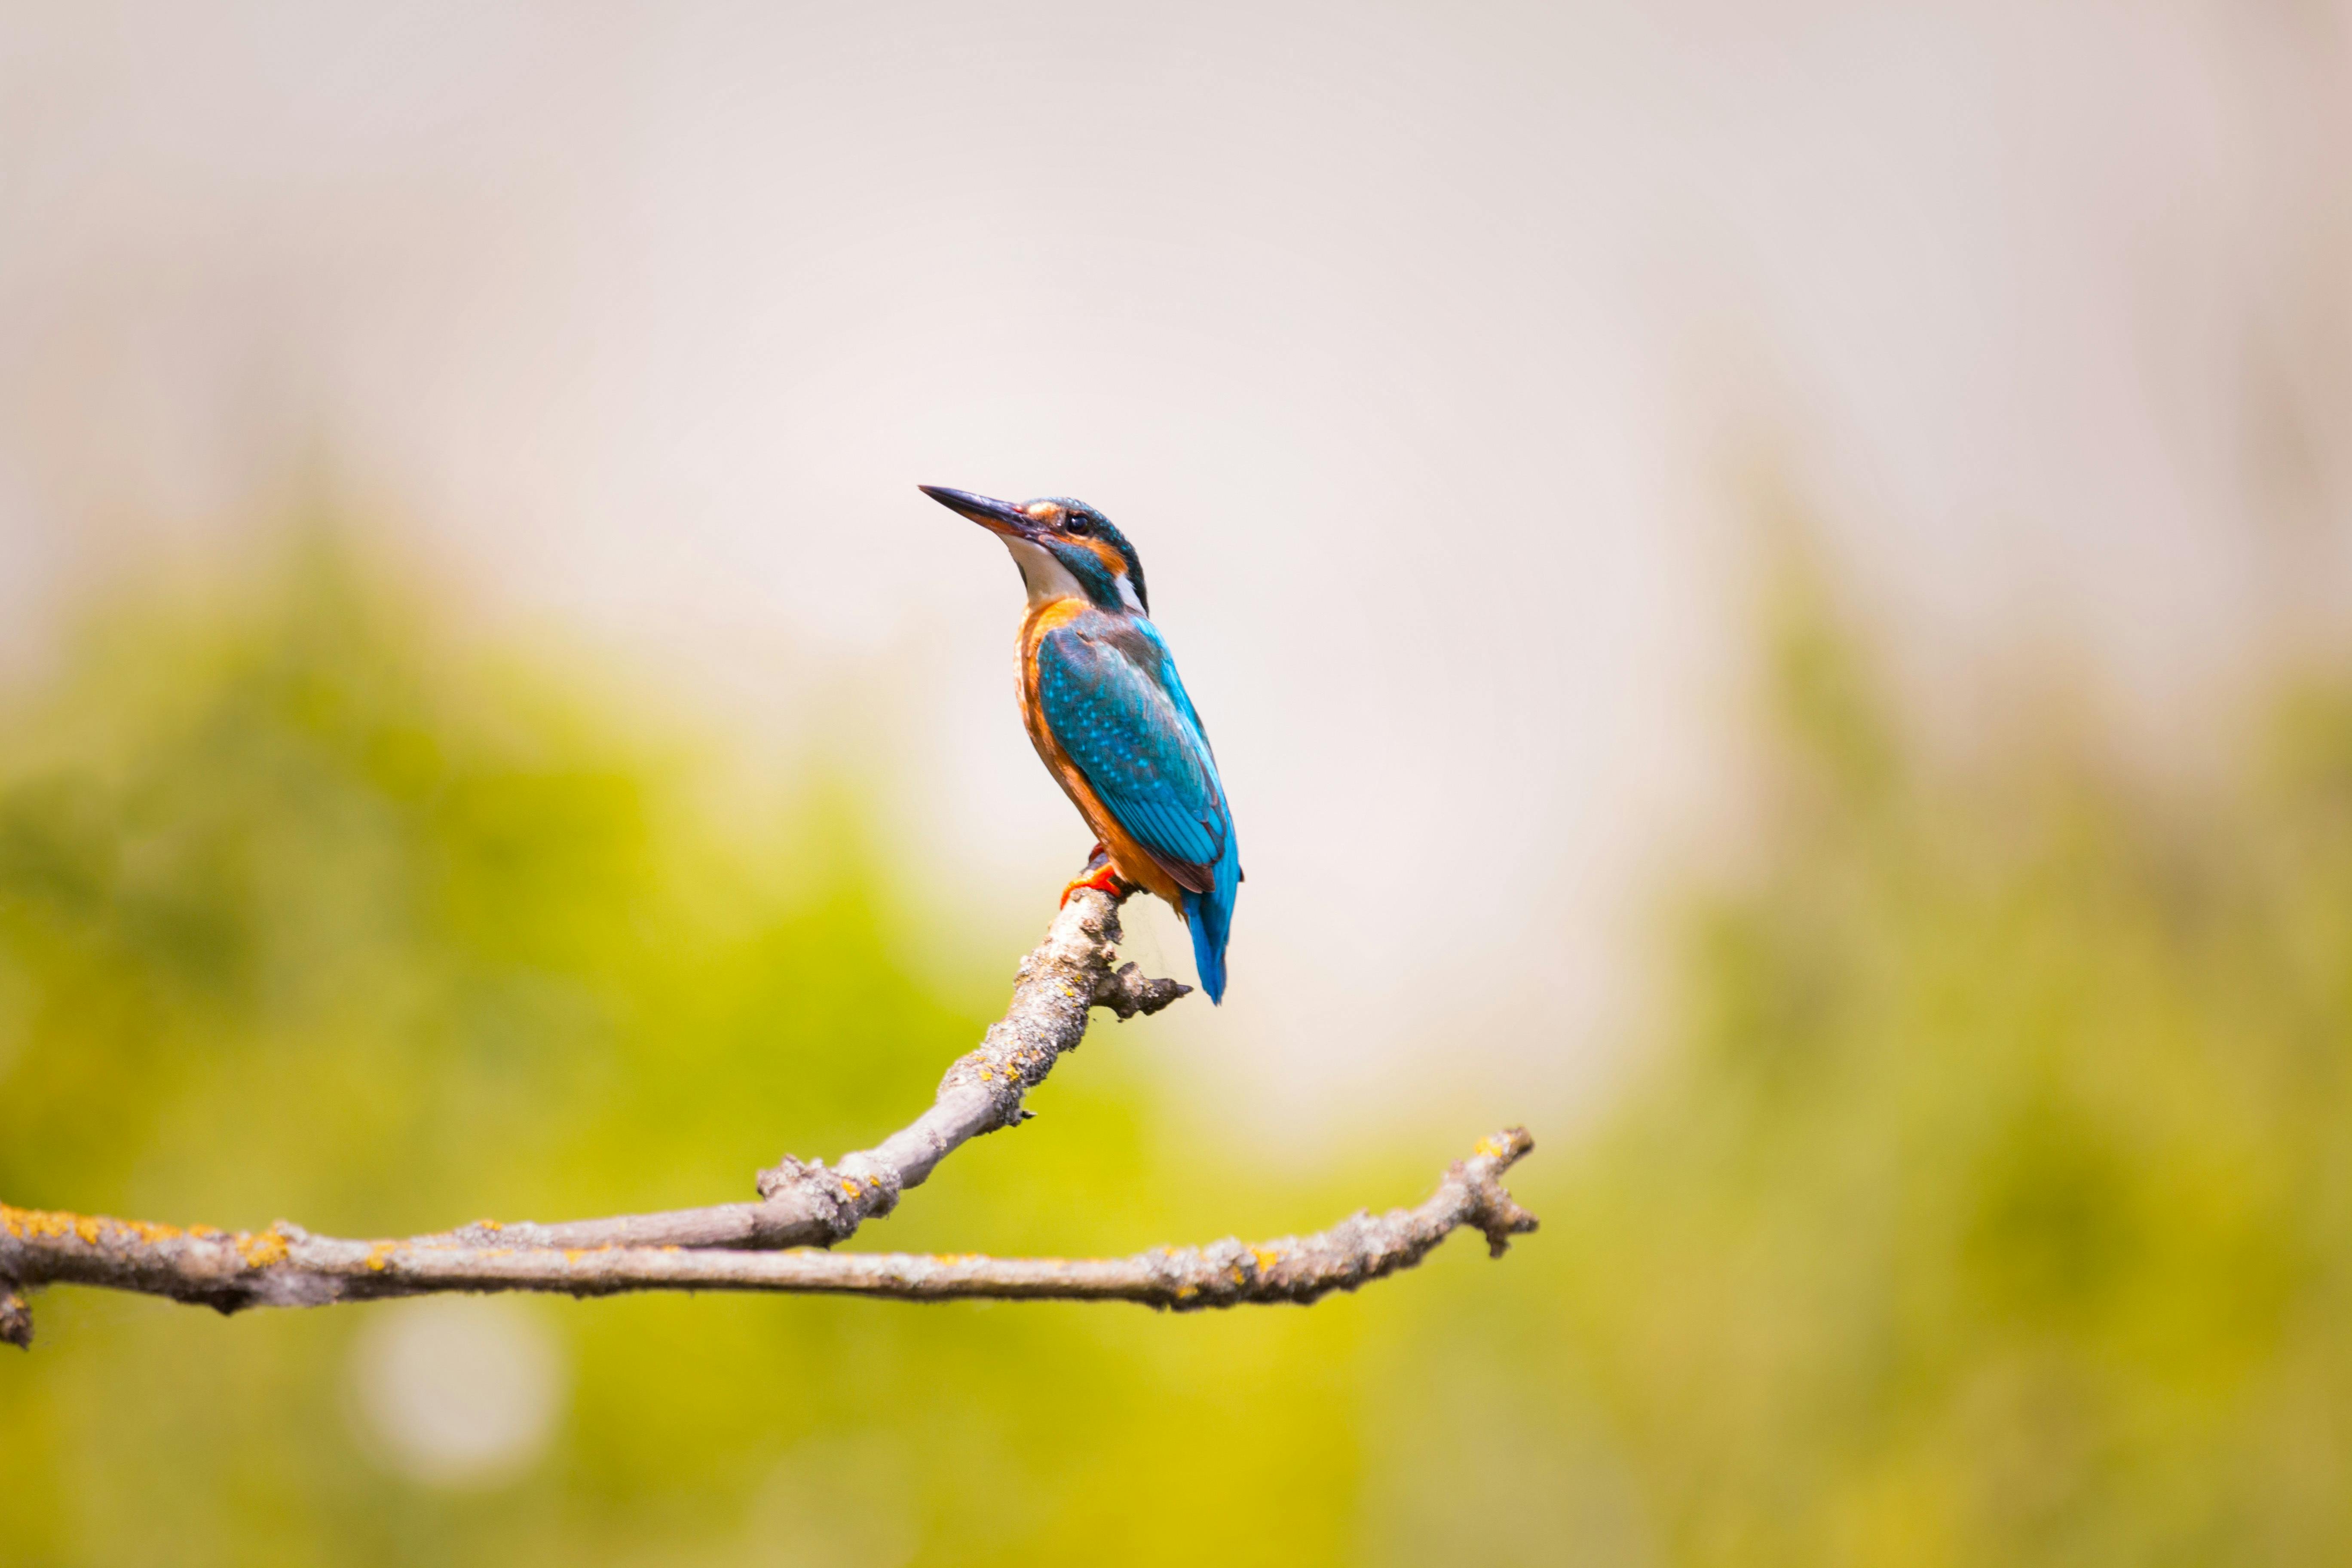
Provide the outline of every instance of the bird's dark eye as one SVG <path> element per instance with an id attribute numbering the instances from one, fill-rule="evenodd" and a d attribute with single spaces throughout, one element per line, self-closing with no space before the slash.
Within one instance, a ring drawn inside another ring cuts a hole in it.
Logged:
<path id="1" fill-rule="evenodd" d="M 1090 535 L 1093 531 L 1093 526 L 1090 519 L 1082 514 L 1073 514 L 1067 518 L 1064 524 L 1065 531 L 1074 535 L 1083 537 Z"/>

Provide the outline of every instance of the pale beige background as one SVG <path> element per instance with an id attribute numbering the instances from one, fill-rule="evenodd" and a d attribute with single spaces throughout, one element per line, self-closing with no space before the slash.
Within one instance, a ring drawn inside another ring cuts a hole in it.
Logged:
<path id="1" fill-rule="evenodd" d="M 251 528 L 305 483 L 330 483 L 493 627 L 569 639 L 772 757 L 810 747 L 870 755 L 922 914 L 1016 952 L 1085 839 L 1026 750 L 1008 695 L 1016 579 L 994 545 L 915 494 L 916 481 L 1088 498 L 1129 528 L 1227 771 L 1249 865 L 1227 1008 L 1189 1019 L 1181 1048 L 1229 1058 L 1256 1110 L 1334 1131 L 1444 1103 L 1477 1119 L 1560 1104 L 1626 1033 L 1659 872 L 1727 839 L 1758 514 L 1780 495 L 1812 514 L 1916 690 L 1959 735 L 2019 660 L 2094 687 L 2142 754 L 2188 765 L 2280 638 L 2324 636 L 2341 595 L 2352 458 L 2352 16 L 2343 5 L 2259 5 L 1314 6 L 8 5 L 0 26 L 0 650 L 32 669 L 82 596 L 124 572 L 216 571 L 258 551 Z M 1164 919 L 1141 937 L 1181 966 L 1184 944 Z"/>

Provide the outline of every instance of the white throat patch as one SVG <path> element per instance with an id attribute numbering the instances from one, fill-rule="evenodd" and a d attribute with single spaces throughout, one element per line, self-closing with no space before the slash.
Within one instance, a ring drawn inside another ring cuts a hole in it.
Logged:
<path id="1" fill-rule="evenodd" d="M 1032 605 L 1064 597 L 1087 597 L 1081 584 L 1051 552 L 1026 540 L 1007 537 L 1003 541 L 1021 571 Z"/>

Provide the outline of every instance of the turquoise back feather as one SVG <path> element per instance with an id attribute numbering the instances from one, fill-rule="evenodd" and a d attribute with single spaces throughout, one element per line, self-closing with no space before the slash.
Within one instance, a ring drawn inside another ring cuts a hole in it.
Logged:
<path id="1" fill-rule="evenodd" d="M 1118 824 L 1183 888 L 1181 912 L 1192 935 L 1202 987 L 1214 1003 L 1225 990 L 1225 952 L 1241 870 L 1236 838 L 1212 749 L 1166 646 L 1147 617 L 1089 610 L 1045 635 L 1036 647 L 1039 700 L 1045 724 Z"/>

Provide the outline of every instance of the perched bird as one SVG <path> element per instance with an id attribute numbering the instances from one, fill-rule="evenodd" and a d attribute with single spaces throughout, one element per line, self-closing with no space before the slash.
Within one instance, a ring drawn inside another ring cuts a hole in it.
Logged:
<path id="1" fill-rule="evenodd" d="M 1144 574 L 1134 547 L 1102 513 L 1073 499 L 1049 498 L 1016 505 L 944 487 L 922 486 L 924 493 L 997 534 L 1011 552 L 1027 586 L 1027 609 L 1020 629 L 1019 697 L 1025 727 L 1035 749 L 1098 839 L 1087 875 L 1071 883 L 1062 897 L 1089 886 L 1120 896 L 1138 886 L 1175 907 L 1190 930 L 1201 985 L 1214 1004 L 1225 991 L 1225 949 L 1241 870 L 1230 810 L 1208 740 L 1167 647 L 1150 619 Z"/>

